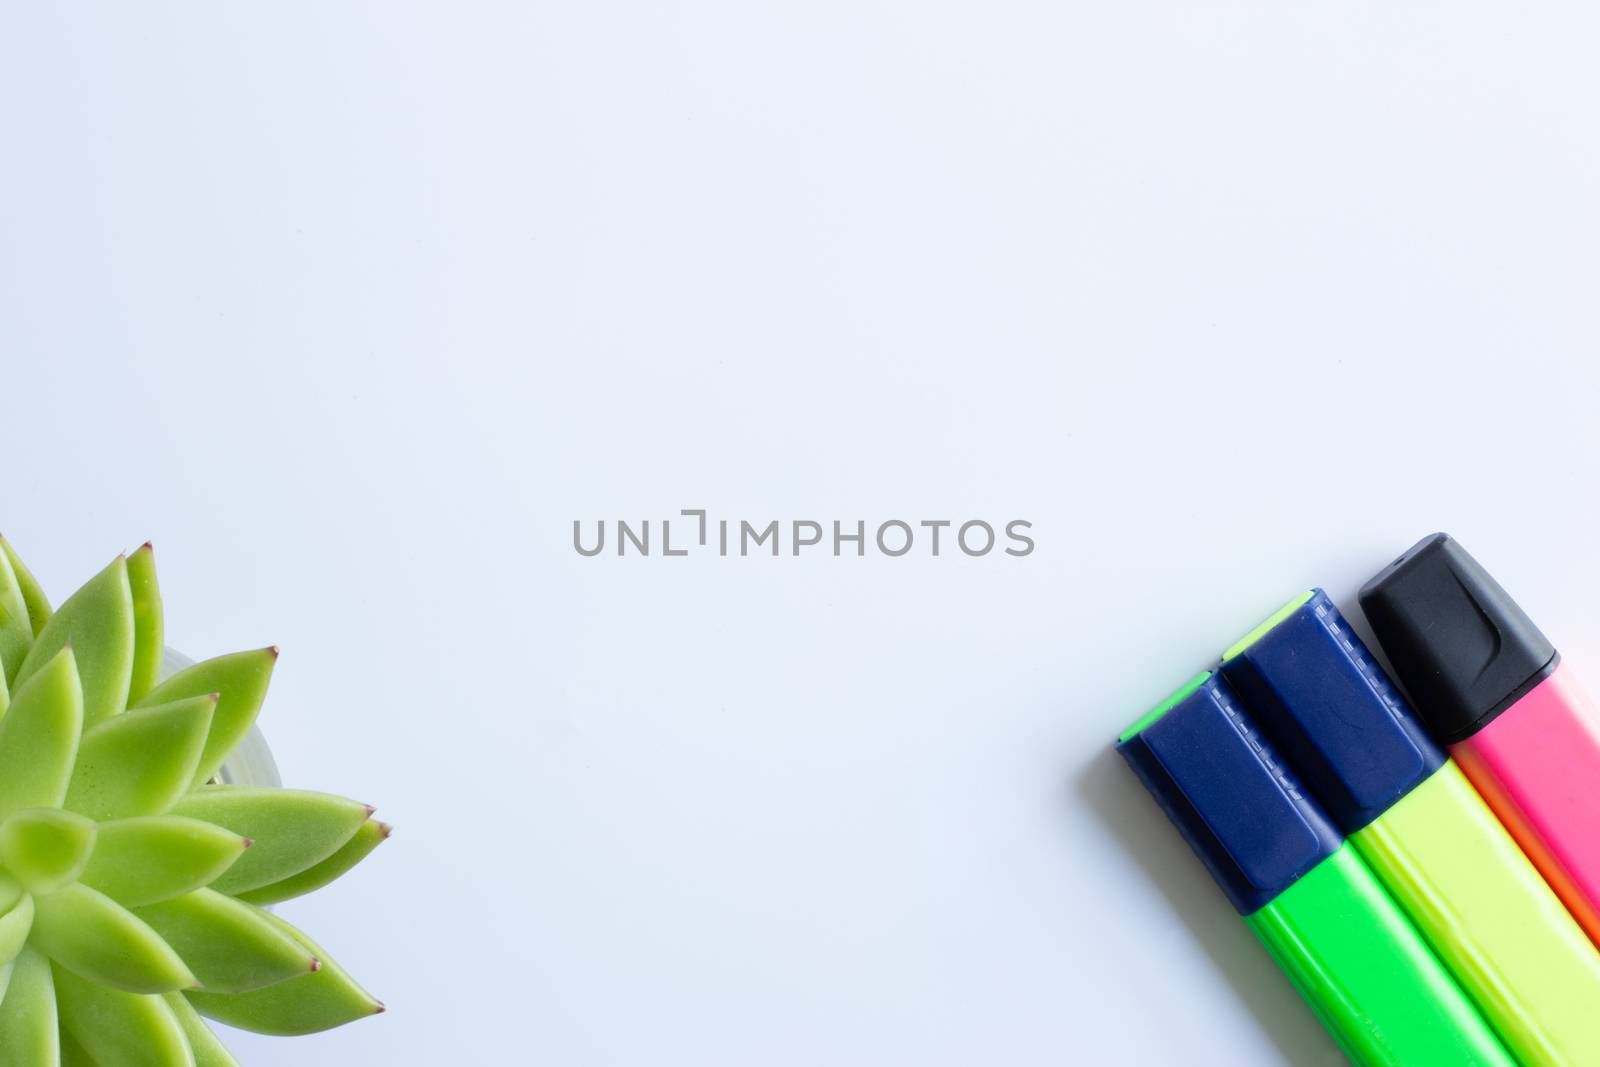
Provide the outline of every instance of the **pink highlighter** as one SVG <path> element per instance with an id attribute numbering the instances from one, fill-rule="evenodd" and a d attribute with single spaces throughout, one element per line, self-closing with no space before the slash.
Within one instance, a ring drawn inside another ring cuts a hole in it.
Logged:
<path id="1" fill-rule="evenodd" d="M 1430 731 L 1456 761 L 1596 944 L 1600 946 L 1600 715 L 1551 644 L 1507 593 L 1458 543 L 1441 533 L 1423 539 L 1362 588 L 1359 601 L 1379 642 Z"/>

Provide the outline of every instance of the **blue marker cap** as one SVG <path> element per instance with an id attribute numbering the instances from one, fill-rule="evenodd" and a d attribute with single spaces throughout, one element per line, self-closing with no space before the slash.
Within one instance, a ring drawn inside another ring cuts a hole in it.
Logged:
<path id="1" fill-rule="evenodd" d="M 1325 593 L 1318 588 L 1290 602 L 1225 653 L 1220 670 L 1254 717 L 1296 769 L 1345 835 L 1361 830 L 1443 765 L 1447 757 L 1428 737 L 1417 716 Z"/>
<path id="2" fill-rule="evenodd" d="M 1342 837 L 1316 803 L 1308 797 L 1250 719 L 1224 678 L 1210 673 L 1200 675 L 1124 733 L 1116 746 L 1243 916 L 1260 909 L 1341 846 Z"/>

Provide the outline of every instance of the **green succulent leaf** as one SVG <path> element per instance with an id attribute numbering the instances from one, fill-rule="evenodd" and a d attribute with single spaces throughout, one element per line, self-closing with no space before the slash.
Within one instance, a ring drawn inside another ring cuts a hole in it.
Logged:
<path id="1" fill-rule="evenodd" d="M 147 543 L 128 557 L 127 568 L 133 607 L 133 655 L 127 704 L 135 704 L 159 682 L 164 648 L 164 618 L 152 546 Z"/>
<path id="2" fill-rule="evenodd" d="M 60 1041 L 60 1067 L 100 1067 L 95 1062 L 70 1033 L 63 1030 L 59 1033 Z"/>
<path id="3" fill-rule="evenodd" d="M 133 603 L 125 557 L 118 558 L 65 602 L 40 633 L 17 673 L 17 684 L 24 682 L 69 644 L 76 648 L 78 672 L 82 680 L 85 729 L 121 713 L 127 704 L 133 659 L 134 636 Z"/>
<path id="4" fill-rule="evenodd" d="M 220 1040 L 181 993 L 165 994 L 169 1006 L 178 1020 L 189 1042 L 194 1056 L 196 1067 L 239 1067 L 238 1063 Z"/>
<path id="5" fill-rule="evenodd" d="M 37 581 L 0 536 L 0 1067 L 239 1067 L 201 1014 L 261 1033 L 291 1035 L 320 1032 L 383 1011 L 381 1005 L 300 931 L 262 908 L 325 887 L 360 863 L 390 834 L 365 805 L 330 794 L 210 783 L 248 734 L 262 707 L 278 657 L 276 647 L 216 657 L 162 680 L 165 614 L 151 545 L 112 562 L 53 612 Z"/>
<path id="6" fill-rule="evenodd" d="M 79 815 L 58 809 L 34 808 L 16 812 L 0 824 L 0 864 L 33 893 L 48 893 L 76 880 L 84 869 L 94 848 L 97 830 L 95 823 Z"/>
<path id="7" fill-rule="evenodd" d="M 56 962 L 54 975 L 62 1027 L 71 1035 L 98 1067 L 195 1067 L 195 1060 L 181 1025 L 164 997 L 126 992 L 87 981 Z"/>
<path id="8" fill-rule="evenodd" d="M 5 554 L 0 552 L 0 664 L 4 664 L 4 669 L 0 671 L 0 689 L 17 672 L 34 640 L 34 633 L 22 590 L 13 567 Z"/>
<path id="9" fill-rule="evenodd" d="M 214 693 L 220 697 L 205 748 L 194 774 L 192 785 L 199 786 L 210 780 L 249 731 L 261 709 L 279 653 L 274 647 L 216 657 L 186 668 L 157 686 L 137 703 L 143 706 Z"/>
<path id="10" fill-rule="evenodd" d="M 325 1031 L 384 1011 L 384 1006 L 361 987 L 317 945 L 291 925 L 268 913 L 262 913 L 265 918 L 304 946 L 322 964 L 318 971 L 246 993 L 225 994 L 194 990 L 184 994 L 202 1015 L 247 1031 L 278 1036 L 296 1036 Z"/>
<path id="11" fill-rule="evenodd" d="M 13 965 L 10 981 L 0 1002 L 0 1067 L 57 1067 L 60 1061 L 58 1016 L 55 989 L 50 965 L 44 957 L 32 949 L 24 949 Z"/>
<path id="12" fill-rule="evenodd" d="M 0 535 L 0 554 L 4 555 L 21 593 L 33 634 L 37 637 L 42 631 L 52 615 L 51 607 L 41 587 L 7 540 Z"/>
<path id="13" fill-rule="evenodd" d="M 100 823 L 98 842 L 80 881 L 130 908 L 160 903 L 209 885 L 233 865 L 250 845 L 249 839 L 207 822 L 173 815 L 131 818 Z"/>
<path id="14" fill-rule="evenodd" d="M 21 883 L 4 870 L 0 868 L 0 916 L 7 913 L 18 903 L 25 891 Z"/>
<path id="15" fill-rule="evenodd" d="M 171 813 L 210 822 L 253 840 L 253 846 L 210 887 L 232 896 L 286 879 L 327 859 L 352 838 L 372 814 L 372 807 L 332 795 L 308 791 L 223 785 L 204 786 L 189 793 L 173 806 Z"/>
<path id="16" fill-rule="evenodd" d="M 37 899 L 32 942 L 56 963 L 95 983 L 134 993 L 158 993 L 191 988 L 197 983 L 193 974 L 176 953 L 150 926 L 103 894 L 79 883 Z M 99 1058 L 92 1045 L 85 1041 L 91 1052 Z"/>
<path id="17" fill-rule="evenodd" d="M 36 925 L 36 904 L 31 894 L 24 893 L 17 897 L 12 905 L 0 918 L 0 963 L 10 963 L 18 958 Z"/>
<path id="18" fill-rule="evenodd" d="M 243 993 L 314 972 L 321 965 L 305 947 L 272 924 L 261 910 L 209 889 L 203 889 L 161 904 L 139 909 L 136 914 L 153 928 L 180 956 L 193 971 L 204 989 L 219 993 Z"/>
<path id="19" fill-rule="evenodd" d="M 194 769 L 200 757 L 217 703 L 216 696 L 202 696 L 127 712 L 84 732 L 64 806 L 97 820 L 163 813 L 188 790 Z"/>
<path id="20" fill-rule="evenodd" d="M 345 845 L 325 860 L 296 875 L 270 885 L 237 894 L 239 899 L 261 906 L 268 906 L 311 893 L 330 884 L 355 867 L 391 835 L 392 827 L 385 823 L 368 819 Z"/>
<path id="21" fill-rule="evenodd" d="M 16 690 L 15 696 L 0 723 L 0 820 L 23 808 L 60 806 L 64 799 L 78 749 L 82 718 L 82 693 L 73 650 L 62 649 Z"/>

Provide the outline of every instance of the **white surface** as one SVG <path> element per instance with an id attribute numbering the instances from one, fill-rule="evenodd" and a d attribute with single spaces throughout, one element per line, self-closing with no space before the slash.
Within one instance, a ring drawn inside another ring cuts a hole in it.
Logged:
<path id="1" fill-rule="evenodd" d="M 1424 532 L 1451 529 L 1519 596 L 1584 674 L 1600 680 L 1596 523 L 1600 231 L 1593 12 L 1480 5 L 896 4 L 18 4 L 0 18 L 0 332 L 1 528 L 59 598 L 118 550 L 155 538 L 177 646 L 199 656 L 274 641 L 285 651 L 264 721 L 288 782 L 370 798 L 399 830 L 349 882 L 286 909 L 389 1001 L 388 1016 L 298 1043 L 241 1039 L 246 1064 L 859 1065 L 1332 1064 L 1330 1046 L 1106 744 L 1114 732 L 1295 590 L 1320 582 L 1346 605 L 1362 579 Z M 696 506 L 733 518 L 1030 518 L 1040 547 L 1030 558 L 579 559 L 569 546 L 572 519 L 657 518 Z"/>

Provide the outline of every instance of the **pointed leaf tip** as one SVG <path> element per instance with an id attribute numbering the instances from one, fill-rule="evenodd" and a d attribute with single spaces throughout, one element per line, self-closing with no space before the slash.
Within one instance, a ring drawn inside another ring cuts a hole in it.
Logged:
<path id="1" fill-rule="evenodd" d="M 137 704 L 160 680 L 164 648 L 164 618 L 154 553 L 147 544 L 134 553 L 127 565 L 134 612 L 134 655 L 127 700 L 129 705 Z"/>
<path id="2" fill-rule="evenodd" d="M 150 994 L 190 988 L 196 976 L 172 948 L 146 923 L 107 897 L 79 882 L 37 899 L 31 943 L 58 964 L 95 984 L 134 993 Z"/>
<path id="3" fill-rule="evenodd" d="M 181 698 L 216 695 L 215 716 L 191 781 L 192 786 L 199 787 L 210 781 L 228 757 L 247 735 L 257 716 L 266 695 L 276 659 L 259 649 L 214 658 L 188 667 L 157 685 L 134 705 L 141 707 Z"/>
<path id="4" fill-rule="evenodd" d="M 53 614 L 48 600 L 39 584 L 6 538 L 0 535 L 0 556 L 4 556 L 4 567 L 0 569 L 0 574 L 8 570 L 19 594 L 32 638 L 37 638 Z M 7 667 L 8 681 L 13 681 L 22 661 L 18 659 Z M 17 636 L 23 637 L 19 628 Z"/>
<path id="5" fill-rule="evenodd" d="M 120 556 L 76 591 L 43 626 L 14 679 L 18 685 L 42 669 L 69 641 L 78 652 L 77 667 L 82 680 L 84 724 L 89 727 L 120 713 L 127 705 L 135 659 L 135 605 L 126 559 Z"/>
<path id="6" fill-rule="evenodd" d="M 35 638 L 35 630 L 29 615 L 26 593 L 13 567 L 4 552 L 0 550 L 0 680 L 8 681 L 15 676 Z"/>
<path id="7" fill-rule="evenodd" d="M 238 896 L 298 874 L 332 856 L 369 822 L 364 807 L 343 798 L 298 790 L 220 785 L 202 786 L 180 799 L 172 812 L 212 823 L 257 842 L 211 887 Z"/>
<path id="8" fill-rule="evenodd" d="M 171 816 L 156 816 L 116 820 L 100 824 L 96 848 L 81 881 L 131 908 L 158 904 L 209 885 L 244 855 L 243 838 L 211 823 Z"/>
<path id="9" fill-rule="evenodd" d="M 240 898 L 259 905 L 270 905 L 310 893 L 331 883 L 344 875 L 360 863 L 386 839 L 386 825 L 369 819 L 363 823 L 348 842 L 325 860 L 310 867 L 299 873 L 262 887 L 239 893 Z"/>
<path id="10" fill-rule="evenodd" d="M 213 992 L 227 995 L 248 992 L 312 973 L 316 954 L 269 920 L 260 909 L 212 890 L 202 889 L 170 901 L 138 910 L 136 914 L 156 931 L 190 967 L 196 979 Z"/>
<path id="11" fill-rule="evenodd" d="M 95 820 L 161 814 L 188 791 L 212 723 L 216 704 L 203 697 L 129 710 L 84 733 L 64 805 Z"/>
<path id="12" fill-rule="evenodd" d="M 203 1014 L 224 1023 L 257 1033 L 290 1036 L 322 1032 L 381 1012 L 383 1004 L 357 984 L 348 973 L 301 932 L 271 914 L 262 912 L 262 917 L 305 947 L 322 965 L 317 971 L 239 995 L 189 994 L 191 1003 Z"/>

